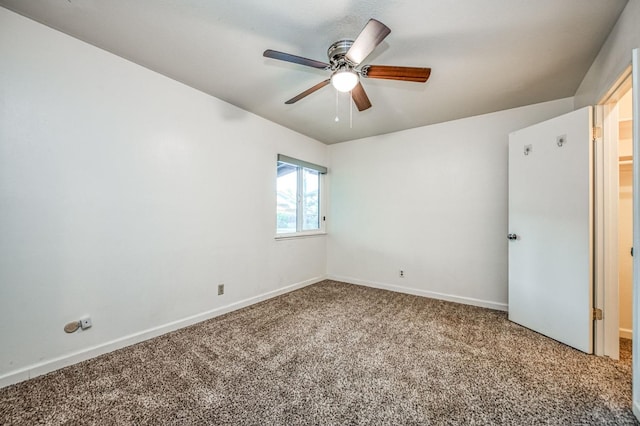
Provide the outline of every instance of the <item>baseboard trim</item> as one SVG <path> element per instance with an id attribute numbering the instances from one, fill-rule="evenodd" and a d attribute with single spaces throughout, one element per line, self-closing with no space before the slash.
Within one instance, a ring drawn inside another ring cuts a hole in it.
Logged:
<path id="1" fill-rule="evenodd" d="M 328 275 L 327 279 L 344 282 L 352 284 L 381 289 L 402 293 L 431 298 L 491 309 L 508 312 L 508 304 L 448 294 L 424 290 L 401 286 L 359 279 L 351 277 Z"/>
<path id="2" fill-rule="evenodd" d="M 316 283 L 325 280 L 327 276 L 320 276 L 287 286 L 246 299 L 181 319 L 156 327 L 132 334 L 98 345 L 25 367 L 15 371 L 0 376 L 0 388 L 24 381 L 98 356 L 119 349 L 195 324 L 275 297 Z"/>
<path id="3" fill-rule="evenodd" d="M 621 338 L 632 339 L 632 337 L 633 333 L 631 329 L 620 328 L 619 331 L 619 337 Z"/>

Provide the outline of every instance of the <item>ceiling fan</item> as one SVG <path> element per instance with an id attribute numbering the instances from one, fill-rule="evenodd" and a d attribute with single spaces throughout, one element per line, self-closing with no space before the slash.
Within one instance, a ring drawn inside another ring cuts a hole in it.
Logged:
<path id="1" fill-rule="evenodd" d="M 334 43 L 330 46 L 327 52 L 329 63 L 322 62 L 269 49 L 264 51 L 263 56 L 269 58 L 285 61 L 320 69 L 332 71 L 331 77 L 319 83 L 285 102 L 285 104 L 292 104 L 331 83 L 339 92 L 351 92 L 353 100 L 360 112 L 373 106 L 360 82 L 360 77 L 369 78 L 387 79 L 425 83 L 430 75 L 432 69 L 428 68 L 376 65 L 367 65 L 361 66 L 361 64 L 385 38 L 391 31 L 386 25 L 374 19 L 370 19 L 355 40 L 341 40 Z"/>

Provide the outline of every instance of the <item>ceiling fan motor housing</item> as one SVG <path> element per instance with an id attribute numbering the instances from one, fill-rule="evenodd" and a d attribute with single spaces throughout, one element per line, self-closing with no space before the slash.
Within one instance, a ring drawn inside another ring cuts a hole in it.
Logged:
<path id="1" fill-rule="evenodd" d="M 351 69 L 356 65 L 350 63 L 345 56 L 355 41 L 346 39 L 335 42 L 328 48 L 327 55 L 329 60 L 331 64 L 331 69 L 335 71 L 335 70 L 347 67 Z"/>

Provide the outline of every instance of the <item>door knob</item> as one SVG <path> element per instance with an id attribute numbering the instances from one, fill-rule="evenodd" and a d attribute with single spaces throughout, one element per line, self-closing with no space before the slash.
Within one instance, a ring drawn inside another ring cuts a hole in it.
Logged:
<path id="1" fill-rule="evenodd" d="M 518 237 L 517 234 L 509 233 L 511 234 L 508 234 L 507 238 L 510 240 L 517 240 Z"/>

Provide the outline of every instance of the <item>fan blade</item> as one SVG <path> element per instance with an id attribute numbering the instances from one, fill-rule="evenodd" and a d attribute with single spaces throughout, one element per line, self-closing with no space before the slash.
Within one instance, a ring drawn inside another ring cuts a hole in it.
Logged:
<path id="1" fill-rule="evenodd" d="M 361 83 L 358 83 L 351 92 L 353 100 L 357 107 L 359 111 L 363 111 L 371 107 L 372 105 Z"/>
<path id="2" fill-rule="evenodd" d="M 347 52 L 345 56 L 351 62 L 355 65 L 360 64 L 384 39 L 391 31 L 387 26 L 374 19 L 370 19 Z"/>
<path id="3" fill-rule="evenodd" d="M 330 78 L 319 83 L 296 96 L 285 102 L 285 104 L 292 104 L 296 102 L 314 92 L 326 86 L 330 83 Z"/>
<path id="4" fill-rule="evenodd" d="M 425 83 L 429 77 L 431 72 L 431 68 L 408 67 L 375 65 L 368 65 L 362 68 L 361 73 L 364 77 L 371 78 L 386 79 L 406 81 Z"/>
<path id="5" fill-rule="evenodd" d="M 320 69 L 326 69 L 331 68 L 329 64 L 314 60 L 282 52 L 281 52 L 268 49 L 264 51 L 263 56 L 274 59 L 290 62 Z"/>

